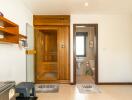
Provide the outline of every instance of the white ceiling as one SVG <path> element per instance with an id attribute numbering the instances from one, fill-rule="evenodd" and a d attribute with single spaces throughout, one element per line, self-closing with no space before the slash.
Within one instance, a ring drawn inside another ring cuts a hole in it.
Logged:
<path id="1" fill-rule="evenodd" d="M 22 0 L 27 7 L 34 13 L 32 14 L 96 14 L 113 13 L 132 13 L 132 0 Z M 85 2 L 88 2 L 89 5 L 86 8 L 84 5 Z"/>

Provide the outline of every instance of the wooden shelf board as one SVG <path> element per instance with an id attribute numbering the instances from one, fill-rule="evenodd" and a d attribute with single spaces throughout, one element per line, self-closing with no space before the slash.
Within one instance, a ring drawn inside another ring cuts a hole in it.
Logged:
<path id="1" fill-rule="evenodd" d="M 1 16 L 0 17 L 0 22 L 3 22 L 5 28 L 6 27 L 10 26 L 14 27 L 18 26 L 18 25 L 12 22 L 6 18 L 5 18 Z"/>
<path id="2" fill-rule="evenodd" d="M 0 31 L 4 33 L 2 34 L 15 35 L 17 34 L 17 27 L 11 27 L 1 28 L 0 26 Z"/>
<path id="3" fill-rule="evenodd" d="M 18 41 L 14 40 L 10 40 L 3 38 L 4 39 L 0 39 L 0 42 L 3 43 L 11 43 L 9 42 L 14 43 L 18 44 Z"/>
<path id="4" fill-rule="evenodd" d="M 20 34 L 19 33 L 19 37 L 20 41 L 22 39 L 27 39 L 27 36 Z"/>

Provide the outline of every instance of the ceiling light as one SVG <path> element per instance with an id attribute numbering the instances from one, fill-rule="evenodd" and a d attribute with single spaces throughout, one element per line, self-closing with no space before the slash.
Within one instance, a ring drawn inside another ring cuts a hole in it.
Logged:
<path id="1" fill-rule="evenodd" d="M 85 4 L 86 8 L 88 6 L 88 2 L 85 2 L 84 6 Z"/>

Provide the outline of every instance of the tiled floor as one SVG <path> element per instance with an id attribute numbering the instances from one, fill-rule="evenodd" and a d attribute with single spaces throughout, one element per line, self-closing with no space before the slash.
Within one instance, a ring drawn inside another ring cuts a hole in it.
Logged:
<path id="1" fill-rule="evenodd" d="M 130 85 L 103 85 L 99 86 L 101 90 L 102 93 L 98 94 L 80 94 L 77 89 L 75 85 L 70 85 L 62 84 L 64 85 L 60 85 L 60 89 L 58 93 L 40 93 L 36 95 L 39 97 L 38 100 L 132 100 L 132 86 Z"/>
<path id="2" fill-rule="evenodd" d="M 77 84 L 84 83 L 93 83 L 94 85 L 94 79 L 90 76 L 86 75 L 88 76 L 84 75 L 79 75 L 81 76 L 77 76 L 77 81 L 76 79 Z"/>

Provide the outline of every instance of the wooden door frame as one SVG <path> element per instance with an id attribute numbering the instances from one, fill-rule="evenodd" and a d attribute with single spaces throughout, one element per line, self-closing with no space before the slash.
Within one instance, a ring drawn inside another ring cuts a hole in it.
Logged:
<path id="1" fill-rule="evenodd" d="M 76 37 L 75 39 L 76 35 L 75 33 L 76 27 L 77 26 L 82 26 L 95 27 L 96 43 L 96 53 L 95 66 L 95 84 L 98 84 L 98 24 L 73 24 L 73 83 L 71 84 L 76 84 Z"/>

